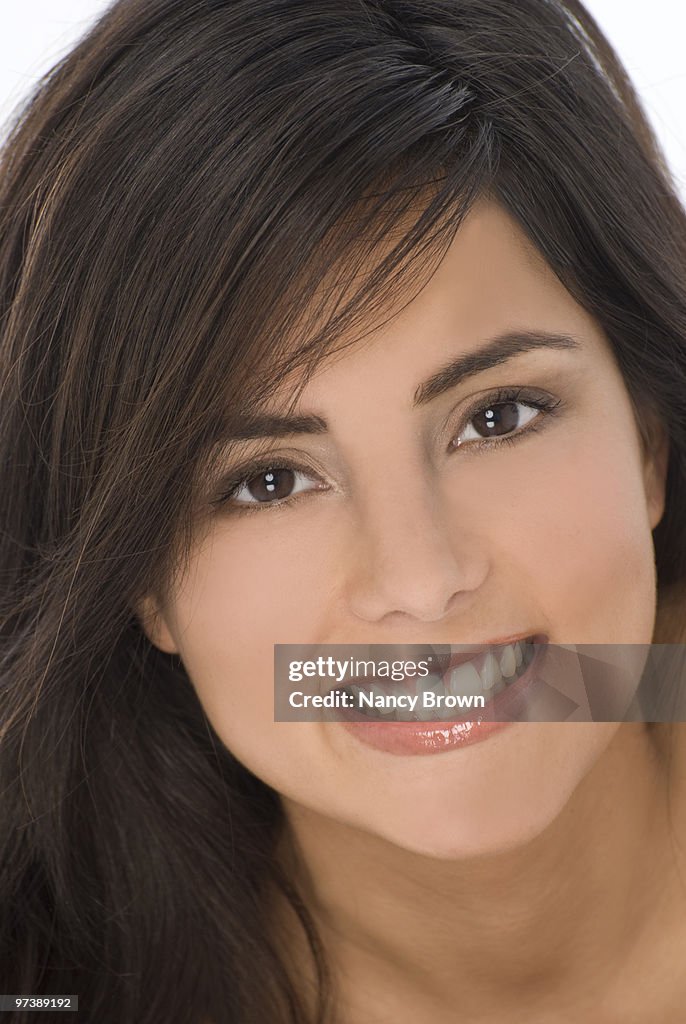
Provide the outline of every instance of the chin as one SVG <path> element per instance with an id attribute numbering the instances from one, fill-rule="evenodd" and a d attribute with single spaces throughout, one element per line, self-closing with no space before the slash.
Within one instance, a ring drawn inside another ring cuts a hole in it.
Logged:
<path id="1" fill-rule="evenodd" d="M 389 829 L 382 838 L 411 853 L 440 860 L 454 860 L 495 856 L 523 848 L 552 826 L 562 807 L 551 809 L 545 807 L 545 813 L 531 813 L 533 809 L 506 819 L 493 820 L 482 814 L 479 819 L 466 822 L 436 823 L 430 828 L 408 829 L 406 824 L 404 828 Z"/>
<path id="2" fill-rule="evenodd" d="M 572 722 L 545 724 L 546 756 L 514 760 L 506 771 L 499 772 L 496 780 L 492 773 L 484 785 L 474 785 L 474 779 L 463 776 L 447 785 L 445 777 L 431 786 L 423 785 L 412 793 L 406 786 L 400 799 L 386 801 L 381 809 L 376 803 L 377 813 L 368 817 L 369 830 L 408 852 L 444 860 L 494 856 L 524 847 L 554 828 L 577 798 L 580 785 L 611 742 L 620 724 Z M 530 723 L 532 730 L 541 727 Z"/>

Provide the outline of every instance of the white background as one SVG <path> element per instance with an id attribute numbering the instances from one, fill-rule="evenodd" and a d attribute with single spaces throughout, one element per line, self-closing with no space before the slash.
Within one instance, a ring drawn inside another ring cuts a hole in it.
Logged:
<path id="1" fill-rule="evenodd" d="M 615 48 L 632 78 L 654 127 L 685 202 L 686 195 L 686 1 L 677 0 L 586 0 L 586 4 Z M 0 39 L 0 138 L 12 109 L 39 75 L 49 69 L 100 14 L 109 6 L 110 0 L 0 0 L 2 13 Z"/>

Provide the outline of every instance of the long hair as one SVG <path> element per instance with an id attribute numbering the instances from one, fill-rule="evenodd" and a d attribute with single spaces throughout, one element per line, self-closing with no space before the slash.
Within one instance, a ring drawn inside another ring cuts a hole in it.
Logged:
<path id="1" fill-rule="evenodd" d="M 355 330 L 352 345 L 410 281 L 427 280 L 475 200 L 488 195 L 511 213 L 575 299 L 596 319 L 611 343 L 647 445 L 651 409 L 668 426 L 670 445 L 665 515 L 653 534 L 659 595 L 686 581 L 686 215 L 631 84 L 596 23 L 574 0 L 119 0 L 39 83 L 10 123 L 0 166 L 0 980 L 2 992 L 78 994 L 81 1014 L 99 1024 L 199 1024 L 213 1022 L 308 1024 L 334 1019 L 326 959 L 306 903 L 274 855 L 284 827 L 279 796 L 236 761 L 211 728 L 178 657 L 152 647 L 133 612 L 141 594 L 162 592 L 198 534 L 198 494 L 231 426 L 285 380 L 292 380 L 294 402 L 314 370 Z M 305 997 L 268 925 L 273 894 L 288 900 L 308 939 L 317 999 Z M 344 288 L 371 256 L 373 268 L 345 301 Z M 399 241 L 380 259 L 378 247 L 391 236 Z"/>

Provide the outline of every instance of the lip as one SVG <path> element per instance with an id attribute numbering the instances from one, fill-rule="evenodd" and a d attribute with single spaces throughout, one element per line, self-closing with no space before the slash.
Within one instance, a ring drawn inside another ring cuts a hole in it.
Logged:
<path id="1" fill-rule="evenodd" d="M 483 741 L 515 724 L 526 710 L 528 700 L 540 682 L 538 676 L 544 666 L 549 639 L 543 634 L 527 633 L 502 642 L 505 643 L 533 637 L 535 648 L 534 656 L 523 675 L 494 698 L 488 700 L 476 720 L 459 719 L 440 721 L 401 721 L 389 722 L 364 720 L 361 716 L 346 713 L 334 723 L 341 726 L 361 744 L 385 753 L 402 756 L 426 755 L 443 752 Z"/>
<path id="2" fill-rule="evenodd" d="M 530 640 L 535 644 L 544 644 L 548 642 L 548 636 L 542 633 L 534 634 L 528 632 L 514 635 L 471 647 L 465 652 L 451 656 L 443 673 L 443 678 L 456 666 L 469 661 L 476 661 L 480 655 L 490 650 L 497 654 L 497 648 L 503 648 L 508 645 L 513 644 L 519 641 Z"/>

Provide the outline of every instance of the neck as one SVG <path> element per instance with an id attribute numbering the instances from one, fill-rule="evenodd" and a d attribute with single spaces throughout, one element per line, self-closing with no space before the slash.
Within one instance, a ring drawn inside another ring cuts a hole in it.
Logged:
<path id="1" fill-rule="evenodd" d="M 675 876 L 667 800 L 668 780 L 661 741 L 641 723 L 624 723 L 548 829 L 517 849 L 455 861 L 440 860 L 409 852 L 381 838 L 285 801 L 292 849 L 306 869 L 307 891 L 330 958 L 355 992 L 366 978 L 384 979 L 400 993 L 407 986 L 454 1014 L 456 991 L 464 1015 L 496 1014 L 523 996 L 559 1007 L 563 997 L 601 987 L 632 955 L 632 948 L 647 934 L 667 900 L 668 880 Z M 352 993 L 347 1003 L 358 1006 Z"/>

